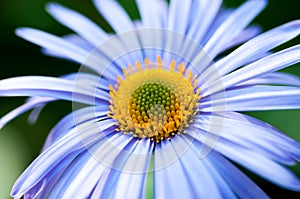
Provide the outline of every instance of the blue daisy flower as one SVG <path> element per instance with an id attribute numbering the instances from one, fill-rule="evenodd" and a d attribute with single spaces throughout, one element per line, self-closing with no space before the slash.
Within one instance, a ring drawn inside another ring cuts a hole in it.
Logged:
<path id="1" fill-rule="evenodd" d="M 40 46 L 45 54 L 74 61 L 81 65 L 78 72 L 60 77 L 30 76 L 9 78 L 0 81 L 0 96 L 30 96 L 26 103 L 1 118 L 0 127 L 26 111 L 34 109 L 30 117 L 33 122 L 47 103 L 57 100 L 68 100 L 73 102 L 73 111 L 59 122 L 50 132 L 41 153 L 16 181 L 11 193 L 14 198 L 97 198 L 146 198 L 149 194 L 156 198 L 269 198 L 266 194 L 240 170 L 235 165 L 239 165 L 275 184 L 289 190 L 300 191 L 300 181 L 286 166 L 295 165 L 300 159 L 300 144 L 270 125 L 239 112 L 250 111 L 292 109 L 300 109 L 300 79 L 296 76 L 276 71 L 300 62 L 300 46 L 296 45 L 278 52 L 270 52 L 276 47 L 298 36 L 300 32 L 300 21 L 292 21 L 261 34 L 258 26 L 248 24 L 266 7 L 266 0 L 257 0 L 247 1 L 235 10 L 222 8 L 222 0 L 207 1 L 203 0 L 171 0 L 169 4 L 163 0 L 135 0 L 142 19 L 133 22 L 119 4 L 113 0 L 94 0 L 95 6 L 106 19 L 117 34 L 108 34 L 93 22 L 81 14 L 55 3 L 47 4 L 47 11 L 58 21 L 76 33 L 61 37 L 42 31 L 29 28 L 21 28 L 16 31 L 17 35 Z"/>

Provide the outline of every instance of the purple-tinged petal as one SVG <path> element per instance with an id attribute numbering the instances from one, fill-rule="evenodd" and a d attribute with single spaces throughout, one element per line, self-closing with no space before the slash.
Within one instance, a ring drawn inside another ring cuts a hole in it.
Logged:
<path id="1" fill-rule="evenodd" d="M 170 30 L 174 30 L 174 31 L 182 33 L 186 33 L 187 27 L 189 23 L 189 18 L 190 12 L 192 8 L 192 0 L 184 0 L 186 1 L 178 0 L 171 0 L 170 2 L 168 20 L 168 24 L 167 28 Z"/>
<path id="2" fill-rule="evenodd" d="M 125 11 L 119 4 L 117 1 L 113 0 L 93 0 L 93 1 L 95 5 L 98 10 L 114 29 L 117 33 L 120 33 L 128 31 L 134 30 L 134 26 L 130 18 Z"/>
<path id="3" fill-rule="evenodd" d="M 245 82 L 239 84 L 236 86 L 246 86 L 265 85 L 280 85 L 295 86 L 300 87 L 300 78 L 297 76 L 291 74 L 280 72 L 276 72 L 268 74 L 267 74 L 258 78 L 251 79 Z"/>
<path id="4" fill-rule="evenodd" d="M 58 21 L 76 32 L 81 36 L 91 43 L 95 46 L 97 46 L 101 44 L 105 40 L 108 38 L 108 35 L 97 25 L 86 17 L 80 14 L 57 3 L 49 3 L 46 7 L 47 11 Z"/>
<path id="5" fill-rule="evenodd" d="M 213 58 L 219 53 L 220 53 L 221 49 L 227 44 L 243 30 L 253 19 L 255 17 L 263 10 L 266 5 L 266 1 L 264 0 L 255 0 L 251 1 L 246 1 L 245 3 L 235 10 L 233 12 L 218 28 L 212 36 L 205 45 L 204 48 L 209 55 Z"/>
<path id="6" fill-rule="evenodd" d="M 49 77 L 27 76 L 25 77 L 20 77 L 5 79 L 0 81 L 0 96 L 34 96 L 47 97 L 67 100 L 80 102 L 82 103 L 93 104 L 101 102 L 107 102 L 110 98 L 108 92 L 101 90 L 91 86 L 85 85 L 78 85 L 71 81 L 63 79 Z"/>
<path id="7" fill-rule="evenodd" d="M 126 198 L 139 199 L 144 197 L 146 188 L 145 183 L 146 178 L 151 156 L 153 151 L 154 143 L 148 139 L 143 139 L 137 142 L 136 148 L 132 151 L 121 172 L 115 187 L 114 196 L 116 198 Z"/>
<path id="8" fill-rule="evenodd" d="M 85 150 L 78 150 L 80 151 L 73 152 L 71 153 L 54 167 L 47 175 L 34 186 L 24 194 L 24 199 L 42 199 L 47 198 L 49 193 L 52 189 L 53 187 L 56 183 L 60 176 L 65 170 L 68 166 L 70 164 L 74 161 L 78 155 L 86 152 L 82 152 Z"/>
<path id="9" fill-rule="evenodd" d="M 98 149 L 98 154 L 94 155 L 101 160 L 107 159 L 103 161 L 104 165 L 110 168 L 109 172 L 104 175 L 99 181 L 92 194 L 92 198 L 107 198 L 111 197 L 115 198 L 116 187 L 116 183 L 119 179 L 122 174 L 122 172 L 131 172 L 125 170 L 123 171 L 123 167 L 125 166 L 128 159 L 138 144 L 138 140 L 129 135 L 122 135 L 121 137 L 128 139 L 124 143 L 124 141 L 119 144 L 113 144 L 108 143 L 107 146 L 102 146 L 102 150 Z M 103 154 L 103 151 L 108 151 L 105 158 Z M 118 147 L 118 150 L 115 150 L 116 147 Z M 118 138 L 121 135 L 117 135 Z"/>
<path id="10" fill-rule="evenodd" d="M 189 179 L 191 188 L 194 190 L 195 196 L 200 197 L 209 196 L 212 198 L 222 198 L 221 190 L 223 187 L 219 189 L 217 183 L 213 177 L 209 167 L 206 166 L 207 159 L 200 159 L 198 152 L 200 152 L 193 147 L 195 147 L 192 141 L 184 138 L 184 136 L 177 136 L 172 139 L 172 145 L 174 149 L 177 153 L 179 157 L 177 161 L 181 164 L 187 178 Z M 178 146 L 184 146 L 185 144 L 189 147 L 186 150 L 182 155 L 180 154 L 182 149 L 178 148 Z M 189 190 L 181 190 L 184 192 Z M 173 170 L 174 174 L 177 171 Z"/>
<path id="11" fill-rule="evenodd" d="M 192 8 L 192 12 L 190 18 L 190 23 L 189 28 L 188 28 L 186 33 L 188 37 L 192 38 L 197 42 L 202 45 L 204 43 L 203 39 L 206 35 L 206 34 L 213 22 L 221 6 L 222 0 L 216 0 L 212 1 L 206 0 L 195 0 L 197 1 L 193 1 Z"/>
<path id="12" fill-rule="evenodd" d="M 296 87 L 280 86 L 256 86 L 252 87 L 248 87 L 239 89 L 230 90 L 226 91 L 226 99 L 217 99 L 210 101 L 203 98 L 201 111 L 208 112 L 217 111 L 245 111 L 268 110 L 296 109 L 300 109 L 300 89 Z"/>
<path id="13" fill-rule="evenodd" d="M 178 155 L 172 146 L 172 143 L 167 140 L 164 140 L 159 143 L 161 144 L 156 145 L 156 149 L 154 157 L 154 194 L 155 198 L 165 198 L 167 197 L 175 199 L 188 198 L 196 198 L 194 187 L 191 186 L 188 178 L 181 164 L 178 160 Z M 183 147 L 178 145 L 175 147 Z M 170 163 L 169 160 L 174 160 Z"/>
<path id="14" fill-rule="evenodd" d="M 223 75 L 228 73 L 247 63 L 249 59 L 258 55 L 263 54 L 276 47 L 296 37 L 300 34 L 300 20 L 296 20 L 298 21 L 293 21 L 263 33 L 244 44 L 227 56 L 215 63 L 215 65 L 218 69 L 220 74 Z"/>
<path id="15" fill-rule="evenodd" d="M 220 128 L 219 138 L 231 142 L 233 147 L 237 145 L 263 155 L 275 161 L 285 164 L 292 165 L 296 163 L 290 153 L 291 146 L 289 147 L 290 142 L 282 138 L 282 136 L 270 135 L 269 134 L 268 130 L 262 128 L 254 124 L 247 122 L 246 123 L 238 120 L 234 120 L 230 118 L 225 118 L 222 116 L 216 115 L 212 116 L 204 115 L 203 114 L 195 117 L 195 122 L 189 126 L 195 130 L 200 129 L 204 131 L 210 131 L 214 133 L 213 126 L 215 129 Z M 216 122 L 216 117 L 218 117 L 221 122 Z"/>
<path id="16" fill-rule="evenodd" d="M 12 197 L 20 197 L 26 192 L 34 186 L 41 180 L 58 164 L 66 157 L 71 153 L 79 150 L 88 146 L 96 141 L 98 142 L 113 132 L 103 132 L 115 123 L 111 121 L 98 121 L 96 120 L 92 123 L 86 123 L 76 126 L 76 128 L 70 129 L 66 135 L 61 138 L 55 143 L 49 147 L 37 158 L 31 164 L 23 173 L 18 179 L 15 184 L 12 191 Z"/>
<path id="17" fill-rule="evenodd" d="M 87 198 L 93 190 L 97 183 L 104 173 L 107 168 L 111 170 L 114 169 L 109 167 L 110 165 L 105 164 L 111 164 L 118 157 L 119 153 L 114 153 L 111 151 L 112 147 L 118 147 L 121 152 L 127 145 L 131 145 L 130 140 L 135 139 L 130 136 L 121 136 L 116 134 L 108 137 L 97 142 L 95 145 L 88 147 L 88 151 L 83 157 L 79 157 L 67 168 L 53 188 L 49 195 L 50 198 Z M 102 161 L 104 161 L 102 158 L 106 158 L 104 164 Z"/>
<path id="18" fill-rule="evenodd" d="M 296 45 L 298 46 L 291 47 L 282 51 L 273 54 L 265 58 L 259 60 L 227 75 L 223 77 L 222 81 L 224 86 L 224 88 L 230 88 L 230 87 L 248 80 L 265 75 L 265 74 L 279 70 L 294 64 L 300 62 L 300 45 Z"/>
<path id="19" fill-rule="evenodd" d="M 244 30 L 238 35 L 229 43 L 224 46 L 221 51 L 225 51 L 231 48 L 239 45 L 251 39 L 256 36 L 260 33 L 261 33 L 261 27 L 253 25 L 249 27 Z"/>
<path id="20" fill-rule="evenodd" d="M 57 100 L 56 98 L 38 97 L 30 97 L 26 102 L 26 103 L 8 113 L 0 119 L 0 129 L 13 119 L 17 117 L 27 111 L 31 109 L 34 109 L 30 115 L 29 118 L 29 122 L 31 123 L 35 123 L 39 115 L 39 114 L 45 105 L 50 102 Z M 61 77 L 61 78 L 75 81 L 76 79 L 81 82 L 79 83 L 82 84 L 86 84 L 90 86 L 91 86 L 97 85 L 97 89 L 98 88 L 109 91 L 108 90 L 109 86 L 108 87 L 109 83 L 107 80 L 101 79 L 101 83 L 99 84 L 98 85 L 99 80 L 100 77 L 91 74 L 83 73 L 73 73 Z"/>
<path id="21" fill-rule="evenodd" d="M 219 139 L 217 143 L 213 145 L 211 145 L 213 138 L 215 141 L 217 134 L 220 132 L 213 132 L 216 133 L 213 137 L 212 133 L 211 136 L 207 137 L 207 132 L 206 132 L 199 129 L 195 131 L 189 131 L 189 135 L 203 143 L 208 144 L 208 146 L 230 159 L 262 177 L 274 183 L 287 189 L 294 190 L 300 190 L 300 182 L 294 174 L 290 171 L 276 162 L 272 161 L 272 160 L 265 157 L 261 154 L 248 150 L 243 147 L 237 145 L 233 145 L 232 143 L 227 141 L 223 139 Z"/>
<path id="22" fill-rule="evenodd" d="M 166 1 L 164 0 L 154 0 L 150 1 L 140 0 L 136 0 L 137 6 L 138 6 L 142 21 L 142 26 L 148 28 L 148 27 L 155 28 L 166 28 L 167 22 L 168 6 Z"/>
<path id="23" fill-rule="evenodd" d="M 72 60 L 81 64 L 83 64 L 88 67 L 92 70 L 99 73 L 100 74 L 102 74 L 103 70 L 100 66 L 105 66 L 107 65 L 103 65 L 101 60 L 92 53 L 89 51 L 65 40 L 64 39 L 53 35 L 42 31 L 30 28 L 21 28 L 17 29 L 16 34 L 24 39 L 25 39 L 42 47 L 56 52 Z"/>
<path id="24" fill-rule="evenodd" d="M 213 151 L 207 158 L 211 160 L 209 162 L 211 167 L 216 169 L 224 179 L 225 180 L 227 184 L 232 190 L 239 198 L 248 199 L 258 198 L 263 199 L 268 199 L 269 197 L 254 183 L 243 173 L 238 169 L 231 163 L 219 154 Z"/>
<path id="25" fill-rule="evenodd" d="M 0 130 L 4 126 L 9 122 L 20 115 L 29 110 L 36 107 L 41 106 L 46 103 L 48 103 L 57 99 L 49 98 L 33 97 L 35 98 L 32 98 L 24 104 L 15 109 L 8 113 L 4 116 L 0 118 Z"/>
<path id="26" fill-rule="evenodd" d="M 43 151 L 68 133 L 69 130 L 75 128 L 77 124 L 78 125 L 82 123 L 84 123 L 96 120 L 104 120 L 108 119 L 107 113 L 109 107 L 107 106 L 94 106 L 90 107 L 87 107 L 76 110 L 66 116 L 55 125 L 55 126 L 50 132 L 47 138 L 43 148 Z"/>
<path id="27" fill-rule="evenodd" d="M 207 42 L 212 36 L 223 22 L 233 13 L 234 9 L 230 8 L 222 8 L 221 4 L 219 8 L 219 9 L 214 19 L 210 25 L 209 28 L 203 37 L 202 42 L 201 40 L 201 45 L 203 45 L 207 43 Z M 221 1 L 220 3 L 222 3 Z M 208 2 L 209 4 L 209 1 Z"/>

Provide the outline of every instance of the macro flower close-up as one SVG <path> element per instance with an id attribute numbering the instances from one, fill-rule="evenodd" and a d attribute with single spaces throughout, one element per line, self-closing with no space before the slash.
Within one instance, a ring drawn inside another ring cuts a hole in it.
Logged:
<path id="1" fill-rule="evenodd" d="M 300 191 L 300 179 L 290 168 L 297 166 L 300 159 L 300 143 L 273 126 L 252 116 L 248 112 L 300 109 L 300 77 L 281 70 L 300 62 L 300 44 L 281 46 L 297 38 L 300 33 L 300 20 L 290 21 L 264 32 L 259 25 L 251 23 L 269 3 L 265 0 L 248 0 L 236 8 L 226 8 L 220 0 L 135 0 L 140 17 L 133 20 L 117 0 L 92 0 L 94 6 L 112 29 L 109 33 L 95 22 L 79 12 L 58 3 L 51 2 L 46 5 L 47 12 L 57 21 L 73 32 L 62 36 L 38 29 L 20 26 L 15 32 L 17 36 L 39 46 L 43 54 L 76 63 L 78 70 L 59 76 L 32 75 L 4 78 L 0 80 L 0 97 L 29 97 L 24 104 L 0 116 L 0 128 L 4 128 L 13 120 L 30 110 L 29 121 L 33 124 L 48 105 L 59 100 L 71 101 L 71 111 L 51 129 L 40 153 L 17 179 L 10 193 L 12 198 L 96 198 L 158 198 L 270 198 L 253 179 L 260 178 L 276 187 L 296 193 Z"/>

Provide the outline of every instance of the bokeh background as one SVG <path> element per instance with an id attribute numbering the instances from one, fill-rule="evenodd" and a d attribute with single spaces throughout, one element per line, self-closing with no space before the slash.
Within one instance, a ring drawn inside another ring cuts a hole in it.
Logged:
<path id="1" fill-rule="evenodd" d="M 16 76 L 27 75 L 36 75 L 59 76 L 71 72 L 77 71 L 79 65 L 67 61 L 45 56 L 40 51 L 39 47 L 33 45 L 15 36 L 14 32 L 17 27 L 26 26 L 37 28 L 59 35 L 69 34 L 71 31 L 59 24 L 47 14 L 44 7 L 48 0 L 0 0 L 0 19 L 1 25 L 0 38 L 1 42 L 0 79 Z M 65 115 L 71 110 L 71 103 L 60 101 L 49 104 L 42 112 L 36 124 L 29 125 L 27 121 L 29 113 L 27 113 L 19 117 L 0 130 L 0 198 L 10 198 L 9 193 L 14 181 L 18 176 L 39 153 L 47 134 L 54 125 Z M 264 31 L 295 19 L 300 18 L 300 1 L 296 0 L 269 0 L 269 6 L 255 19 L 254 23 L 262 26 Z M 291 111 L 279 111 L 255 112 L 248 113 L 251 115 L 261 119 L 275 126 L 285 132 L 294 139 L 300 141 L 300 110 L 293 110 Z M 98 13 L 90 0 L 57 0 L 55 1 L 79 11 L 92 19 L 100 25 L 106 31 L 112 32 L 112 29 Z M 247 173 L 273 198 L 278 198 L 283 195 L 287 198 L 300 198 L 298 193 L 284 190 L 269 183 L 250 173 Z M 14 108 L 23 103 L 26 98 L 0 98 L 0 117 Z M 120 2 L 129 13 L 130 17 L 136 20 L 139 16 L 134 0 L 122 0 Z M 241 4 L 243 0 L 224 0 L 226 7 L 235 7 Z M 284 70 L 285 71 L 300 76 L 300 65 L 298 64 Z M 299 37 L 292 41 L 277 48 L 277 50 L 300 43 Z M 292 168 L 300 178 L 300 166 L 299 164 Z"/>

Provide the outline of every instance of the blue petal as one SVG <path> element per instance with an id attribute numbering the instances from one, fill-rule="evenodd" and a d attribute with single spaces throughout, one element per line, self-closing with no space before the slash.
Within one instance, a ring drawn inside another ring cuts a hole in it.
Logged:
<path id="1" fill-rule="evenodd" d="M 232 14 L 235 9 L 231 8 L 226 8 L 226 9 L 220 6 L 220 8 L 218 8 L 218 11 L 213 21 L 210 25 L 209 28 L 203 37 L 202 42 L 201 40 L 201 45 L 202 45 L 206 44 L 208 40 L 209 40 L 219 27 L 219 26 L 223 24 L 226 19 Z"/>
<path id="2" fill-rule="evenodd" d="M 238 35 L 229 43 L 223 47 L 221 51 L 225 51 L 229 49 L 239 45 L 251 39 L 256 36 L 260 33 L 261 33 L 261 27 L 253 25 L 249 27 L 244 30 Z"/>
<path id="3" fill-rule="evenodd" d="M 49 98 L 34 97 L 29 100 L 24 104 L 15 109 L 8 113 L 4 116 L 0 118 L 0 130 L 4 126 L 9 122 L 20 115 L 27 111 L 36 107 L 38 107 L 55 100 L 57 99 Z"/>
<path id="4" fill-rule="evenodd" d="M 153 152 L 154 143 L 148 139 L 143 139 L 138 142 L 136 148 L 132 152 L 125 164 L 120 175 L 116 184 L 114 195 L 115 198 L 124 198 L 139 199 L 144 197 L 145 189 L 146 189 L 145 182 L 152 152 Z"/>
<path id="5" fill-rule="evenodd" d="M 95 120 L 92 124 L 91 122 L 75 126 L 77 128 L 70 129 L 66 135 L 61 138 L 55 143 L 42 152 L 40 156 L 35 159 L 31 164 L 23 173 L 18 179 L 15 184 L 12 193 L 13 196 L 23 195 L 27 191 L 30 189 L 46 176 L 50 171 L 66 157 L 71 153 L 82 149 L 89 145 L 89 144 L 102 139 L 109 134 L 113 132 L 106 132 L 104 131 L 114 124 L 112 121 L 99 121 Z"/>
<path id="6" fill-rule="evenodd" d="M 103 91 L 94 87 L 86 85 L 80 85 L 75 82 L 68 80 L 57 78 L 48 77 L 28 76 L 23 77 L 19 77 L 6 79 L 0 81 L 0 86 L 1 96 L 36 96 L 49 97 L 58 99 L 62 99 L 90 104 L 94 104 L 98 102 L 106 102 L 110 99 L 107 91 Z"/>
<path id="7" fill-rule="evenodd" d="M 290 22 L 261 34 L 247 42 L 230 54 L 226 56 L 215 64 L 218 69 L 219 73 L 222 75 L 226 74 L 232 71 L 245 64 L 251 58 L 264 53 L 298 36 L 300 32 L 300 20 Z"/>
<path id="8" fill-rule="evenodd" d="M 271 84 L 280 85 L 295 86 L 300 87 L 300 78 L 297 76 L 291 74 L 280 72 L 275 72 L 273 73 L 267 74 L 261 77 L 257 78 L 251 79 L 245 82 L 239 84 L 238 86 L 246 86 L 265 85 L 269 85 Z"/>
<path id="9" fill-rule="evenodd" d="M 204 48 L 213 59 L 219 52 L 220 54 L 221 49 L 242 31 L 253 19 L 255 17 L 261 12 L 266 5 L 266 1 L 264 0 L 257 0 L 253 1 L 248 1 L 234 11 L 226 20 L 215 32 L 209 40 L 205 45 Z"/>
<path id="10" fill-rule="evenodd" d="M 154 158 L 154 194 L 155 198 L 171 198 L 175 199 L 190 198 L 196 198 L 195 192 L 195 188 L 190 185 L 189 179 L 181 164 L 178 160 L 178 155 L 172 146 L 172 144 L 168 140 L 164 140 L 158 145 L 156 145 L 156 149 Z M 176 147 L 181 147 L 177 145 Z"/>
<path id="11" fill-rule="evenodd" d="M 204 101 L 207 99 L 203 99 L 202 104 L 201 102 L 202 107 L 201 111 L 207 112 L 230 111 L 245 111 L 268 110 L 296 109 L 300 109 L 300 90 L 298 87 L 278 86 L 257 86 L 253 87 L 249 87 L 238 89 L 226 91 L 226 98 L 220 98 L 216 97 L 213 101 Z"/>
<path id="12" fill-rule="evenodd" d="M 213 132 L 214 136 L 207 137 L 206 133 L 199 129 L 196 131 L 188 131 L 191 136 L 201 142 L 206 144 L 213 149 L 219 152 L 228 158 L 250 170 L 251 171 L 272 182 L 287 189 L 294 190 L 300 190 L 300 182 L 295 175 L 285 168 L 272 160 L 265 157 L 261 154 L 251 151 L 243 147 L 236 145 L 232 145 L 232 143 L 227 141 L 223 139 L 219 139 L 217 143 L 211 139 L 217 139 L 220 132 Z M 216 143 L 213 145 L 210 143 Z"/>
<path id="13" fill-rule="evenodd" d="M 107 166 L 101 162 L 100 156 L 104 158 L 105 157 L 109 156 L 109 159 L 113 161 L 118 157 L 118 153 L 113 153 L 106 148 L 107 143 L 116 146 L 121 149 L 125 146 L 131 141 L 130 137 L 117 135 L 101 140 L 94 145 L 89 147 L 87 152 L 77 158 L 66 170 L 61 176 L 57 183 L 54 186 L 49 195 L 50 198 L 87 198 L 90 194 L 107 169 L 112 169 Z"/>
<path id="14" fill-rule="evenodd" d="M 85 49 L 78 46 L 63 39 L 58 37 L 42 31 L 29 28 L 19 28 L 16 32 L 17 35 L 27 40 L 45 48 L 54 51 L 63 55 L 78 63 L 83 64 L 88 67 L 92 70 L 99 73 L 100 74 L 102 74 L 103 69 L 102 68 L 98 66 L 103 66 L 101 60 L 92 53 L 92 55 L 90 51 L 86 51 Z"/>
<path id="15" fill-rule="evenodd" d="M 182 33 L 186 33 L 190 18 L 189 17 L 192 4 L 192 0 L 184 0 L 186 1 L 178 0 L 172 0 L 170 1 L 169 12 L 168 24 L 167 28 L 174 31 Z"/>
<path id="16" fill-rule="evenodd" d="M 271 55 L 246 66 L 223 77 L 222 81 L 225 89 L 245 81 L 258 77 L 265 75 L 265 74 L 279 70 L 294 64 L 300 62 L 300 45 L 295 45 L 297 46 L 292 47 Z"/>
<path id="17" fill-rule="evenodd" d="M 210 155 L 207 157 L 209 158 L 211 163 L 211 167 L 215 168 L 220 174 L 230 187 L 235 194 L 241 198 L 250 199 L 257 198 L 264 199 L 268 199 L 269 197 L 255 184 L 244 174 L 231 163 L 223 157 L 217 153 L 213 151 L 212 151 Z"/>
<path id="18" fill-rule="evenodd" d="M 83 150 L 80 150 L 75 152 L 71 153 L 59 163 L 41 180 L 29 190 L 24 194 L 24 198 L 29 199 L 34 198 L 41 199 L 48 198 L 48 195 L 51 190 L 56 183 L 60 176 L 65 170 L 79 154 L 81 154 Z"/>
<path id="19" fill-rule="evenodd" d="M 202 198 L 207 198 L 208 196 L 211 198 L 223 198 L 220 190 L 224 187 L 219 188 L 216 181 L 213 177 L 211 170 L 207 165 L 209 161 L 205 158 L 201 159 L 196 148 L 191 140 L 185 139 L 185 136 L 177 136 L 172 139 L 172 145 L 180 158 L 176 161 L 180 162 L 185 173 L 190 182 L 190 185 L 194 191 L 195 196 Z M 184 146 L 184 142 L 188 146 L 182 155 L 181 152 L 184 149 L 181 149 L 177 146 Z M 174 169 L 173 172 L 177 172 Z"/>
<path id="20" fill-rule="evenodd" d="M 92 194 L 92 198 L 107 198 L 111 197 L 115 198 L 119 187 L 116 182 L 123 179 L 124 180 L 125 175 L 135 175 L 129 170 L 134 163 L 131 158 L 135 152 L 135 151 L 139 145 L 138 141 L 130 135 L 128 136 L 122 135 L 122 139 L 126 138 L 127 140 L 113 146 L 119 148 L 119 150 L 112 149 L 110 145 L 102 147 L 104 148 L 98 152 L 101 154 L 97 154 L 96 157 L 101 156 L 100 161 L 102 158 L 106 158 L 107 160 L 102 162 L 108 167 L 113 168 L 107 174 L 100 179 Z M 141 161 L 142 165 L 134 165 L 137 166 L 147 167 L 147 162 Z M 123 182 L 122 186 L 128 185 L 133 182 L 127 182 L 121 181 Z M 141 149 L 145 152 L 150 148 L 145 148 L 144 144 Z M 106 151 L 109 155 L 105 157 L 102 151 Z M 138 192 L 132 193 L 139 195 L 141 190 L 135 190 Z M 139 185 L 133 184 L 134 187 Z M 149 152 L 146 152 L 148 157 Z M 118 134 L 117 137 L 121 137 Z M 127 194 L 122 192 L 121 194 Z M 133 159 L 137 160 L 136 157 Z M 140 177 L 144 178 L 143 175 Z M 147 168 L 142 168 L 145 169 Z"/>
<path id="21" fill-rule="evenodd" d="M 92 107 L 88 107 L 79 109 L 74 111 L 66 116 L 55 125 L 55 126 L 50 132 L 45 142 L 43 150 L 44 150 L 53 144 L 68 133 L 69 130 L 76 127 L 76 125 L 83 123 L 90 122 L 92 122 L 96 120 L 103 120 L 108 119 L 107 114 L 108 110 L 107 106 L 94 106 Z"/>
<path id="22" fill-rule="evenodd" d="M 119 4 L 117 1 L 113 0 L 104 0 L 106 1 L 100 0 L 93 0 L 94 3 L 96 7 L 99 11 L 105 18 L 117 33 L 120 33 L 132 30 L 134 30 L 134 26 L 131 20 L 125 11 Z"/>
<path id="23" fill-rule="evenodd" d="M 90 43 L 86 40 L 82 38 L 82 37 L 75 34 L 70 34 L 60 37 L 70 43 L 74 44 L 77 46 L 79 46 L 84 49 L 88 52 L 92 52 L 94 50 L 95 46 Z M 47 55 L 50 56 L 56 57 L 72 61 L 74 61 L 60 52 L 55 51 L 47 48 L 42 48 L 42 52 Z"/>
<path id="24" fill-rule="evenodd" d="M 204 43 L 203 39 L 206 35 L 206 34 L 213 22 L 221 6 L 222 2 L 222 0 L 207 1 L 208 0 L 195 0 L 197 1 L 193 1 L 192 8 L 192 12 L 190 18 L 190 24 L 186 34 L 187 34 L 188 37 L 192 38 L 197 42 L 202 45 Z"/>
<path id="25" fill-rule="evenodd" d="M 34 109 L 30 115 L 29 117 L 29 121 L 30 123 L 34 123 L 37 119 L 39 115 L 39 114 L 45 105 L 50 102 L 57 100 L 58 99 L 53 98 L 41 97 L 30 97 L 26 102 L 26 103 L 8 113 L 0 119 L 0 129 L 13 119 L 27 111 L 31 109 Z M 99 81 L 99 77 L 96 76 L 91 74 L 79 73 L 74 73 L 66 75 L 65 75 L 60 78 L 76 81 L 74 80 L 78 79 L 81 83 L 83 82 L 88 85 L 93 86 Z M 101 79 L 101 84 L 96 87 L 104 90 L 108 89 L 109 82 L 103 79 Z"/>
<path id="26" fill-rule="evenodd" d="M 74 30 L 75 31 L 84 38 L 95 46 L 97 46 L 101 44 L 104 40 L 108 38 L 108 37 L 107 33 L 106 33 L 94 23 L 90 20 L 82 15 L 59 4 L 55 3 L 49 3 L 46 8 L 47 10 L 53 17 L 64 25 Z"/>
<path id="27" fill-rule="evenodd" d="M 167 23 L 167 19 L 168 7 L 167 2 L 164 0 L 154 0 L 150 1 L 140 0 L 136 0 L 136 2 L 140 12 L 143 27 L 160 28 L 166 28 Z"/>
<path id="28" fill-rule="evenodd" d="M 290 154 L 291 151 L 290 142 L 282 138 L 282 136 L 270 135 L 269 129 L 264 129 L 257 125 L 253 124 L 249 122 L 245 122 L 238 120 L 234 120 L 230 118 L 225 118 L 222 116 L 217 115 L 211 116 L 201 114 L 195 118 L 195 123 L 191 124 L 191 127 L 195 127 L 195 129 L 201 129 L 205 131 L 214 131 L 218 132 L 217 126 L 219 126 L 220 130 L 219 134 L 217 134 L 220 138 L 231 142 L 233 146 L 238 145 L 255 152 L 263 155 L 275 161 L 280 162 L 286 164 L 293 165 L 295 162 Z"/>
<path id="29" fill-rule="evenodd" d="M 295 158 L 299 163 L 300 159 L 299 157 L 300 151 L 300 143 L 287 136 L 282 132 L 274 127 L 262 121 L 247 115 L 241 114 L 234 112 L 227 112 L 226 118 L 227 117 L 233 119 L 239 122 L 240 123 L 242 122 L 247 124 L 256 125 L 256 128 L 260 129 L 256 135 L 258 137 L 262 136 L 263 138 L 278 143 L 274 145 L 276 145 L 281 148 L 289 152 L 290 152 L 291 157 Z M 257 131 L 256 129 L 255 132 Z"/>

